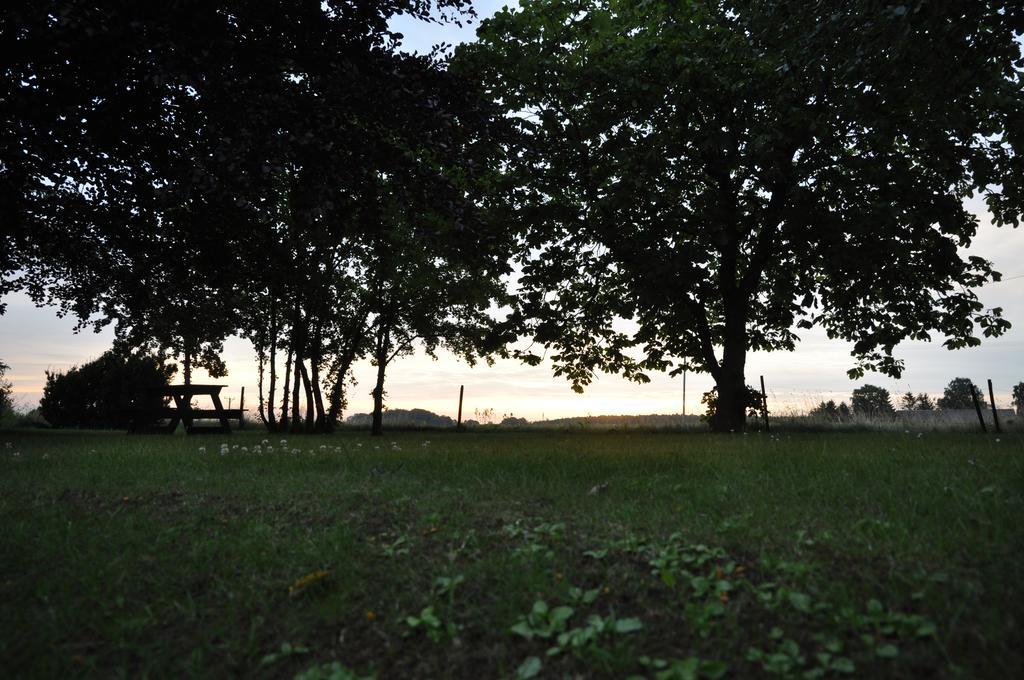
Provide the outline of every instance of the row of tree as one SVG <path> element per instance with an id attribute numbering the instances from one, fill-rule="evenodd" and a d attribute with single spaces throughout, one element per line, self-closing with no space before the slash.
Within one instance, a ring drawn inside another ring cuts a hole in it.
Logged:
<path id="1" fill-rule="evenodd" d="M 0 116 L 0 293 L 19 289 L 94 326 L 114 323 L 120 348 L 148 348 L 180 356 L 186 382 L 196 366 L 222 376 L 221 345 L 232 334 L 251 339 L 259 363 L 259 415 L 270 430 L 328 431 L 345 406 L 353 362 L 366 355 L 376 364 L 373 429 L 380 432 L 388 364 L 403 353 L 445 347 L 468 359 L 508 354 L 535 365 L 545 354 L 578 391 L 601 369 L 643 382 L 650 371 L 702 371 L 716 379 L 714 429 L 742 430 L 746 416 L 745 360 L 750 350 L 792 350 L 797 328 L 824 327 L 831 336 L 853 340 L 854 378 L 871 369 L 899 376 L 898 342 L 937 335 L 954 350 L 1007 330 L 999 309 L 985 309 L 973 290 L 1000 275 L 982 258 L 960 256 L 978 228 L 963 199 L 980 192 L 998 224 L 1018 224 L 1024 202 L 1024 107 L 1020 63 L 1024 6 L 999 0 L 907 6 L 860 0 L 835 8 L 801 2 L 529 0 L 482 23 L 476 43 L 420 56 L 405 53 L 387 22 L 399 13 L 435 23 L 472 17 L 468 0 L 187 0 L 158 6 L 126 0 L 11 0 L 0 17 L 4 53 Z"/>
<path id="2" fill-rule="evenodd" d="M 873 385 L 867 384 L 853 390 L 850 405 L 843 402 L 836 404 L 833 400 L 821 401 L 808 415 L 826 420 L 842 422 L 858 417 L 875 418 L 895 415 L 896 411 L 892 397 L 886 389 Z M 899 396 L 898 405 L 902 411 L 919 411 L 975 409 L 975 398 L 982 409 L 987 409 L 991 406 L 981 389 L 968 378 L 956 377 L 944 389 L 943 396 L 933 401 L 927 393 L 915 394 L 909 391 Z M 1024 409 L 1024 381 L 1013 387 L 1012 402 L 1017 411 Z"/>

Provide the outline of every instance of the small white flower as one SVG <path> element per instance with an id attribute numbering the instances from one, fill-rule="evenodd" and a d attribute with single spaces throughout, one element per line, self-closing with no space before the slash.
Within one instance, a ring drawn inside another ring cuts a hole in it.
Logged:
<path id="1" fill-rule="evenodd" d="M 281 439 L 280 442 L 280 446 L 285 447 L 287 446 L 287 440 L 285 439 Z"/>
<path id="2" fill-rule="evenodd" d="M 268 454 L 272 454 L 274 453 L 274 449 L 273 446 L 268 446 L 267 451 Z"/>
<path id="3" fill-rule="evenodd" d="M 325 445 L 320 445 L 319 450 L 323 451 L 327 449 L 327 446 Z"/>
<path id="4" fill-rule="evenodd" d="M 242 446 L 241 449 L 242 452 L 246 453 L 248 452 L 248 448 L 244 446 Z"/>
<path id="5" fill-rule="evenodd" d="M 49 458 L 49 455 L 44 453 L 42 457 L 43 460 L 45 460 Z"/>
<path id="6" fill-rule="evenodd" d="M 1000 438 L 995 438 L 995 442 L 998 443 L 1001 441 Z"/>
<path id="7" fill-rule="evenodd" d="M 293 455 L 297 455 L 301 452 L 300 449 L 296 448 L 293 448 L 291 452 Z"/>
<path id="8" fill-rule="evenodd" d="M 12 449 L 13 447 L 13 443 L 11 442 L 5 442 L 5 448 L 8 449 Z"/>
<path id="9" fill-rule="evenodd" d="M 263 444 L 264 446 L 269 444 L 269 440 L 265 439 L 264 438 L 261 442 L 262 446 Z"/>
<path id="10" fill-rule="evenodd" d="M 358 443 L 356 444 L 357 448 L 362 448 L 363 444 L 364 443 Z"/>
<path id="11" fill-rule="evenodd" d="M 198 450 L 200 454 L 205 454 L 206 452 L 206 447 L 204 446 L 200 446 Z"/>

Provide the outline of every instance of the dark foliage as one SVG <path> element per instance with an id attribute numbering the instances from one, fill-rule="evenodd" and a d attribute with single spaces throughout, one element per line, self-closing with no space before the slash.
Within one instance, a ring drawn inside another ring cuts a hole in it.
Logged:
<path id="1" fill-rule="evenodd" d="M 391 427 L 455 428 L 455 421 L 447 416 L 442 416 L 424 409 L 388 409 L 383 412 L 383 423 Z M 349 416 L 345 421 L 347 425 L 364 427 L 372 424 L 373 414 L 360 413 Z"/>
<path id="2" fill-rule="evenodd" d="M 11 382 L 5 378 L 6 373 L 10 367 L 6 364 L 0 361 L 0 418 L 12 412 L 13 408 L 12 392 L 13 386 Z"/>
<path id="3" fill-rule="evenodd" d="M 935 404 L 926 393 L 920 393 L 916 395 L 909 391 L 900 397 L 900 407 L 904 410 L 913 410 L 930 411 L 936 409 Z"/>
<path id="4" fill-rule="evenodd" d="M 154 392 L 168 385 L 178 368 L 157 357 L 148 355 L 124 355 L 109 351 L 95 360 L 64 372 L 47 372 L 43 396 L 40 402 L 40 412 L 43 418 L 54 427 L 101 429 L 123 429 L 128 427 L 131 419 L 130 409 L 155 410 L 164 405 L 165 400 Z"/>
<path id="5" fill-rule="evenodd" d="M 763 404 L 762 393 L 756 388 L 747 384 L 743 397 L 743 406 L 747 417 L 752 418 L 756 417 L 760 414 Z M 719 405 L 719 401 L 718 388 L 716 387 L 702 395 L 701 403 L 705 405 L 706 409 L 702 419 L 708 422 L 713 422 L 718 411 Z"/>
<path id="6" fill-rule="evenodd" d="M 850 422 L 853 416 L 850 408 L 845 402 L 841 402 L 837 405 L 834 400 L 821 401 L 818 406 L 811 410 L 808 415 L 814 418 L 822 419 L 830 422 L 843 423 Z"/>
<path id="7" fill-rule="evenodd" d="M 867 384 L 853 390 L 851 401 L 852 413 L 858 417 L 874 418 L 891 416 L 895 413 L 888 390 L 874 385 Z"/>
<path id="8" fill-rule="evenodd" d="M 523 136 L 511 152 L 501 198 L 513 221 L 528 228 L 518 313 L 524 332 L 549 349 L 557 372 L 581 390 L 600 369 L 646 382 L 645 371 L 689 366 L 713 375 L 720 394 L 714 427 L 725 431 L 744 427 L 745 360 L 750 350 L 792 350 L 798 340 L 794 328 L 824 327 L 829 336 L 853 342 L 852 378 L 872 370 L 898 377 L 903 365 L 893 352 L 901 341 L 938 337 L 951 349 L 975 345 L 1009 327 L 998 308 L 986 309 L 974 291 L 1000 275 L 982 258 L 961 255 L 979 228 L 964 199 L 981 193 L 998 224 L 1018 225 L 1024 203 L 1024 122 L 1019 34 L 1024 23 L 1024 5 L 1000 0 L 890 4 L 864 0 L 841 3 L 729 0 L 707 2 L 574 0 L 526 0 L 483 23 L 479 42 L 460 47 L 459 66 L 480 78 L 518 123 Z M 625 331 L 621 319 L 633 320 L 635 331 Z M 526 350 L 522 357 L 537 363 L 541 357 Z"/>
<path id="9" fill-rule="evenodd" d="M 943 396 L 936 401 L 938 409 L 973 409 L 975 405 L 972 393 L 977 396 L 979 406 L 983 409 L 987 407 L 987 400 L 981 389 L 968 378 L 958 377 L 950 381 L 944 390 Z"/>

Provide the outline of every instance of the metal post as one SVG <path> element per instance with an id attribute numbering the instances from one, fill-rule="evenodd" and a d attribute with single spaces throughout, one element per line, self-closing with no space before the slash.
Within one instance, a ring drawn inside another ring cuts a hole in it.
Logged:
<path id="1" fill-rule="evenodd" d="M 685 421 L 686 411 L 686 391 L 687 369 L 688 368 L 687 364 L 684 364 L 683 371 L 683 396 L 682 411 L 682 415 Z"/>
<path id="2" fill-rule="evenodd" d="M 995 404 L 992 380 L 988 378 L 988 389 L 989 391 L 991 408 L 993 416 L 996 434 L 1001 433 L 1001 429 Z"/>
<path id="3" fill-rule="evenodd" d="M 240 403 L 239 409 L 240 413 L 239 418 L 239 429 L 243 428 L 245 423 L 244 418 L 244 405 L 245 387 L 241 386 Z"/>
<path id="4" fill-rule="evenodd" d="M 979 402 L 977 392 L 972 383 L 972 388 L 971 390 L 973 402 L 981 428 L 982 432 L 985 433 L 987 432 L 987 428 L 984 421 L 982 411 Z"/>
<path id="5" fill-rule="evenodd" d="M 462 431 L 462 413 L 463 405 L 464 389 L 464 385 L 460 385 L 459 399 L 457 421 L 457 431 Z"/>
<path id="6" fill-rule="evenodd" d="M 762 413 L 766 432 L 770 432 L 770 428 L 768 412 L 764 379 L 762 374 L 760 377 L 760 381 L 762 401 Z"/>

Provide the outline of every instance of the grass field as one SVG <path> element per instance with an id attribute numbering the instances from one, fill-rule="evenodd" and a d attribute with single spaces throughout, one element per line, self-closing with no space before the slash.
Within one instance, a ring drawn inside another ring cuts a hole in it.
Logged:
<path id="1" fill-rule="evenodd" d="M 224 676 L 329 678 L 642 676 L 647 678 L 782 677 L 1024 677 L 1024 527 L 1024 438 L 1020 435 L 865 433 L 720 436 L 699 434 L 401 433 L 374 440 L 360 434 L 280 439 L 254 431 L 221 438 L 149 437 L 85 433 L 0 433 L 0 662 L 6 677 Z"/>

